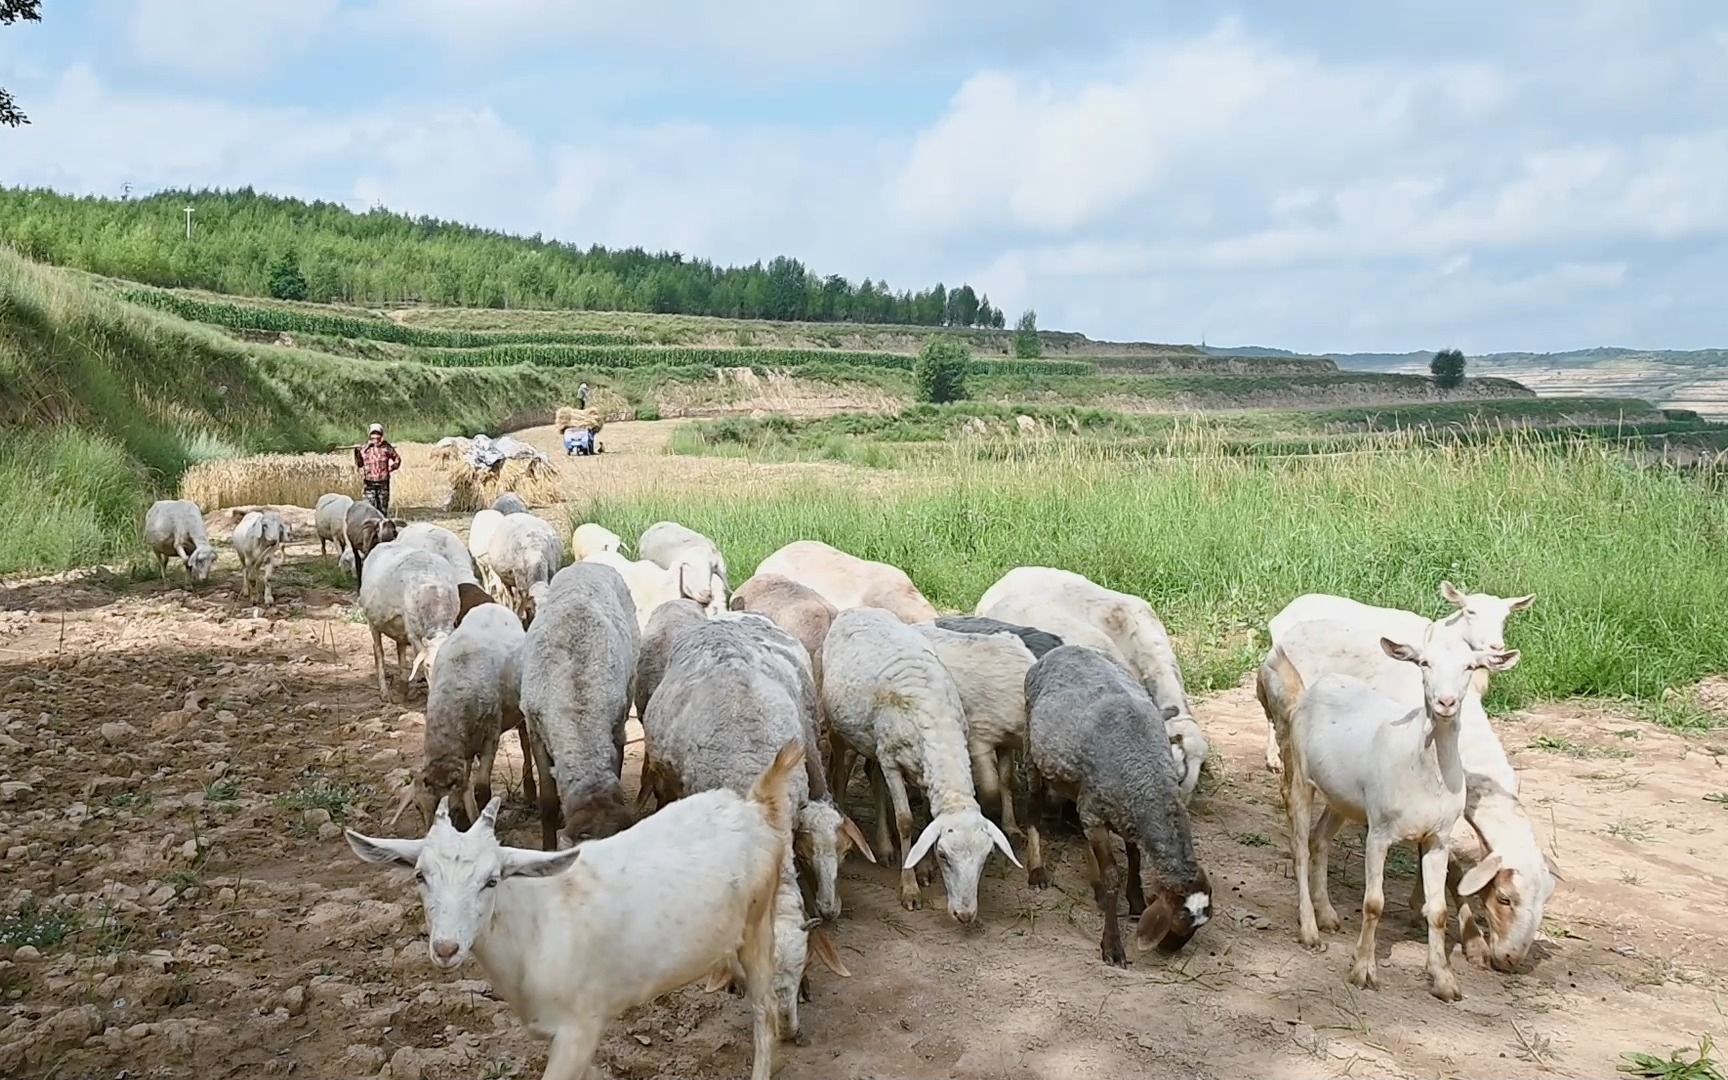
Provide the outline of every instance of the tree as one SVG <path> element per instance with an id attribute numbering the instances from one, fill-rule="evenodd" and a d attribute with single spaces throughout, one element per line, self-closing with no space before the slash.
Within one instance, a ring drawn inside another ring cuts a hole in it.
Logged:
<path id="1" fill-rule="evenodd" d="M 963 284 L 960 288 L 949 292 L 950 324 L 965 327 L 973 326 L 976 322 L 979 310 L 978 296 L 969 284 Z"/>
<path id="2" fill-rule="evenodd" d="M 995 310 L 988 300 L 988 295 L 984 294 L 980 299 L 974 323 L 981 328 L 991 328 L 994 324 L 994 316 Z"/>
<path id="3" fill-rule="evenodd" d="M 1436 384 L 1442 391 L 1449 391 L 1459 386 L 1465 379 L 1466 359 L 1460 349 L 1443 349 L 1434 355 L 1430 365 L 1430 370 Z"/>
<path id="4" fill-rule="evenodd" d="M 1013 342 L 1013 353 L 1016 358 L 1037 358 L 1041 356 L 1041 344 L 1037 331 L 1036 314 L 1034 310 L 1027 308 L 1017 320 Z"/>
<path id="5" fill-rule="evenodd" d="M 915 395 L 918 401 L 939 404 L 966 399 L 966 379 L 972 359 L 969 352 L 959 341 L 940 335 L 932 335 L 924 344 L 914 364 Z"/>
<path id="6" fill-rule="evenodd" d="M 19 21 L 40 21 L 39 7 L 41 0 L 0 0 L 0 26 L 11 25 Z M 12 96 L 4 88 L 0 88 L 0 126 L 15 127 L 29 123 L 27 116 L 18 109 Z"/>
<path id="7" fill-rule="evenodd" d="M 268 287 L 270 296 L 276 299 L 302 301 L 308 299 L 309 291 L 307 282 L 300 270 L 293 252 L 285 252 L 270 266 Z"/>

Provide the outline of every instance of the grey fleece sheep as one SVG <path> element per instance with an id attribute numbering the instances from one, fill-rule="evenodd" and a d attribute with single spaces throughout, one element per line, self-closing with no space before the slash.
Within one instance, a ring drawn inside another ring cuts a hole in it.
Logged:
<path id="1" fill-rule="evenodd" d="M 822 680 L 821 656 L 823 643 L 838 612 L 834 605 L 814 590 L 788 578 L 771 574 L 757 574 L 739 586 L 730 600 L 731 610 L 754 612 L 766 616 L 800 642 L 809 656 L 813 678 L 819 691 Z"/>
<path id="2" fill-rule="evenodd" d="M 371 556 L 372 570 L 361 583 L 359 600 L 372 634 L 375 664 L 382 698 L 389 700 L 388 685 L 384 669 L 382 639 L 389 636 L 396 644 L 398 670 L 402 668 L 409 643 L 419 651 L 404 680 L 404 695 L 422 663 L 427 667 L 429 679 L 438 650 L 462 614 L 460 588 L 454 568 L 441 557 L 394 541 L 377 546 Z"/>
<path id="3" fill-rule="evenodd" d="M 936 626 L 953 632 L 984 635 L 1009 633 L 1018 637 L 1035 659 L 1040 659 L 1051 650 L 1065 644 L 1060 637 L 1039 629 L 981 616 L 956 615 L 940 617 L 934 621 Z"/>
<path id="4" fill-rule="evenodd" d="M 1211 887 L 1206 873 L 1196 860 L 1188 818 L 1181 801 L 1164 721 L 1175 709 L 1161 713 L 1138 682 L 1115 660 L 1087 646 L 1064 646 L 1048 653 L 1029 670 L 1025 682 L 1029 714 L 1027 867 L 1029 884 L 1040 889 L 1049 885 L 1039 832 L 1047 791 L 1075 802 L 1089 843 L 1095 896 L 1105 919 L 1100 952 L 1107 963 L 1122 967 L 1127 961 L 1118 930 L 1116 897 L 1124 879 L 1113 854 L 1112 831 L 1126 841 L 1129 915 L 1139 917 L 1138 946 L 1176 952 L 1213 915 Z M 1140 845 L 1146 848 L 1155 880 L 1155 900 L 1147 906 L 1140 878 Z"/>
<path id="5" fill-rule="evenodd" d="M 537 800 L 532 777 L 533 760 L 526 727 L 522 724 L 519 704 L 521 650 L 526 636 L 519 618 L 503 605 L 488 603 L 475 606 L 440 648 L 435 674 L 430 679 L 424 734 L 424 764 L 411 789 L 425 822 L 431 823 L 438 801 L 449 796 L 452 822 L 465 831 L 492 797 L 491 776 L 499 735 L 516 728 L 524 750 L 524 790 L 531 801 Z"/>
<path id="6" fill-rule="evenodd" d="M 188 500 L 161 500 L 154 503 L 147 512 L 144 525 L 144 541 L 159 558 L 159 575 L 165 580 L 167 562 L 171 557 L 181 560 L 191 582 L 206 581 L 217 558 L 216 549 L 210 544 L 202 515 L 196 504 Z"/>
<path id="7" fill-rule="evenodd" d="M 558 572 L 550 583 L 533 587 L 536 615 L 523 650 L 521 705 L 533 746 L 538 773 L 543 848 L 555 850 L 560 822 L 572 841 L 609 836 L 629 826 L 631 819 L 620 784 L 625 726 L 629 713 L 640 638 L 634 605 L 622 577 L 608 566 L 580 562 Z"/>
<path id="8" fill-rule="evenodd" d="M 531 624 L 535 614 L 532 592 L 536 584 L 549 583 L 563 564 L 564 548 L 558 529 L 533 514 L 512 514 L 497 520 L 488 541 L 483 563 L 499 586 L 502 600 L 520 616 L 526 624 Z"/>
<path id="9" fill-rule="evenodd" d="M 364 562 L 375 546 L 396 540 L 398 531 L 407 524 L 397 519 L 386 518 L 374 505 L 364 501 L 352 503 L 345 516 L 343 531 L 347 547 L 352 554 L 357 588 L 364 583 Z"/>
<path id="10" fill-rule="evenodd" d="M 642 634 L 633 693 L 635 712 L 640 721 L 646 716 L 648 705 L 666 670 L 674 645 L 687 630 L 706 621 L 706 614 L 702 606 L 692 600 L 681 598 L 661 605 L 655 610 Z"/>
<path id="11" fill-rule="evenodd" d="M 529 508 L 521 497 L 512 492 L 506 492 L 499 495 L 490 508 L 504 515 L 524 514 L 529 512 Z"/>

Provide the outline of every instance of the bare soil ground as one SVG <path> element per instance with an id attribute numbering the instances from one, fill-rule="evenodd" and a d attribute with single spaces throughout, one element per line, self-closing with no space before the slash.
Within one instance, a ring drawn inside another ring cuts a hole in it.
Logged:
<path id="1" fill-rule="evenodd" d="M 313 542 L 296 544 L 268 612 L 241 604 L 230 558 L 204 588 L 92 575 L 17 585 L 0 593 L 0 921 L 0 1057 L 0 1076 L 25 1078 L 464 1077 L 537 1076 L 545 1058 L 473 968 L 450 980 L 427 962 L 423 920 L 408 874 L 358 864 L 338 834 L 341 823 L 384 834 L 395 791 L 419 756 L 423 688 L 404 704 L 380 703 L 353 597 Z M 1727 805 L 1726 736 L 1687 738 L 1589 706 L 1551 706 L 1498 721 L 1540 834 L 1564 873 L 1532 968 L 1510 977 L 1453 958 L 1466 998 L 1445 1006 L 1424 992 L 1422 936 L 1404 909 L 1414 862 L 1394 859 L 1380 941 L 1381 990 L 1359 992 L 1344 983 L 1350 936 L 1315 954 L 1300 947 L 1276 786 L 1260 763 L 1265 722 L 1246 687 L 1197 704 L 1215 753 L 1194 808 L 1199 850 L 1217 888 L 1217 917 L 1177 958 L 1141 957 L 1125 971 L 1103 966 L 1080 838 L 1058 831 L 1050 848 L 1057 887 L 1039 893 L 1001 859 L 992 859 L 981 893 L 981 926 L 964 931 L 946 916 L 935 885 L 922 912 L 899 908 L 894 871 L 853 861 L 843 871 L 846 912 L 835 934 L 854 977 L 816 972 L 804 1019 L 809 1045 L 781 1048 L 779 1077 L 1387 1077 L 1612 1075 L 1621 1050 L 1667 1051 L 1728 1030 L 1718 997 L 1728 949 Z M 748 1010 L 740 1000 L 690 987 L 631 1013 L 611 1028 L 599 1060 L 614 1077 L 736 1078 L 749 1072 Z M 658 427 L 608 427 L 609 455 L 579 463 L 654 482 Z M 509 787 L 502 828 L 512 842 L 533 846 L 539 833 L 520 795 L 516 742 L 507 738 L 497 776 Z M 1335 896 L 1353 935 L 1361 890 L 1360 858 L 1334 858 Z M 677 468 L 762 470 L 735 461 L 678 459 Z M 868 822 L 868 800 L 854 793 L 851 809 Z"/>

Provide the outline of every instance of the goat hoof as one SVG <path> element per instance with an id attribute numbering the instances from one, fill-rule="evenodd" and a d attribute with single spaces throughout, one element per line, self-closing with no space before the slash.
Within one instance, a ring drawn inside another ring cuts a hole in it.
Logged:
<path id="1" fill-rule="evenodd" d="M 1453 1003 L 1462 999 L 1462 994 L 1455 976 L 1448 975 L 1443 979 L 1435 979 L 1431 981 L 1430 992 L 1436 998 L 1444 1002 Z"/>
<path id="2" fill-rule="evenodd" d="M 1051 882 L 1049 873 L 1046 867 L 1041 865 L 1028 869 L 1028 885 L 1033 888 L 1040 889 L 1046 889 L 1050 887 Z"/>
<path id="3" fill-rule="evenodd" d="M 1335 911 L 1323 911 L 1317 915 L 1317 924 L 1319 930 L 1330 933 L 1340 932 L 1342 924 L 1340 918 Z"/>
<path id="4" fill-rule="evenodd" d="M 1374 968 L 1368 965 L 1353 964 L 1349 976 L 1349 981 L 1352 985 L 1365 989 L 1377 989 L 1377 978 Z"/>
<path id="5" fill-rule="evenodd" d="M 1317 930 L 1302 929 L 1299 933 L 1299 939 L 1302 945 L 1307 949 L 1319 952 L 1325 951 L 1325 944 L 1320 938 Z"/>
<path id="6" fill-rule="evenodd" d="M 903 895 L 901 901 L 903 908 L 908 911 L 917 911 L 923 907 L 921 897 L 917 896 L 907 896 Z"/>
<path id="7" fill-rule="evenodd" d="M 1107 965 L 1124 969 L 1127 965 L 1125 952 L 1119 941 L 1113 945 L 1104 945 L 1101 949 L 1102 959 Z"/>

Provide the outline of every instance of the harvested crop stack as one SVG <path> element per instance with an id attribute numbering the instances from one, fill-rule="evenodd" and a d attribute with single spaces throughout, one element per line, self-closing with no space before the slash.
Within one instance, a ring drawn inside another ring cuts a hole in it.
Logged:
<path id="1" fill-rule="evenodd" d="M 204 513 L 225 507 L 253 504 L 286 505 L 311 508 L 324 493 L 339 492 L 360 497 L 358 472 L 331 455 L 307 454 L 303 455 L 265 455 L 201 462 L 190 467 L 181 479 L 180 496 L 196 503 Z"/>
<path id="2" fill-rule="evenodd" d="M 471 513 L 490 506 L 499 495 L 506 492 L 514 492 L 531 506 L 544 505 L 556 500 L 559 494 L 559 472 L 551 463 L 535 459 L 505 459 L 492 468 L 477 467 L 459 459 L 450 466 L 451 495 L 448 510 L 453 513 Z"/>
<path id="3" fill-rule="evenodd" d="M 555 430 L 561 432 L 570 427 L 586 428 L 597 434 L 603 426 L 603 419 L 598 409 L 579 409 L 566 406 L 562 406 L 557 409 L 555 419 Z"/>
<path id="4" fill-rule="evenodd" d="M 458 436 L 448 436 L 437 441 L 431 453 L 434 460 L 441 461 L 450 461 L 460 459 L 466 455 L 472 442 L 470 439 Z"/>

